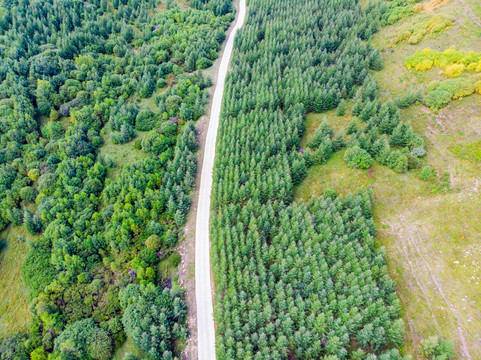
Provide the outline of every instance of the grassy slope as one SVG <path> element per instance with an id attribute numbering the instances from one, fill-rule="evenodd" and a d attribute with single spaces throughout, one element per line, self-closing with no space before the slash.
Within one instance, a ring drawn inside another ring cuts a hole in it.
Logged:
<path id="1" fill-rule="evenodd" d="M 402 119 L 411 121 L 415 131 L 425 137 L 428 153 L 425 160 L 441 174 L 449 171 L 452 191 L 439 191 L 440 182 L 437 178 L 426 182 L 419 179 L 416 171 L 400 175 L 385 167 L 374 165 L 372 173 L 347 168 L 342 159 L 342 153 L 335 155 L 326 165 L 313 167 L 305 181 L 296 189 L 296 198 L 305 200 L 323 193 L 326 188 L 334 186 L 341 193 L 372 186 L 375 198 L 374 209 L 379 243 L 386 247 L 391 274 L 396 279 L 398 292 L 404 306 L 404 316 L 406 324 L 406 352 L 417 358 L 416 352 L 420 339 L 435 334 L 453 339 L 459 358 L 481 359 L 481 324 L 479 320 L 481 311 L 481 226 L 478 213 L 481 208 L 481 165 L 476 155 L 462 156 L 454 154 L 459 143 L 465 151 L 466 146 L 481 141 L 481 96 L 477 95 L 452 102 L 449 106 L 435 113 L 420 104 L 402 111 Z M 386 100 L 403 93 L 411 86 L 424 87 L 428 81 L 439 77 L 437 69 L 423 74 L 409 73 L 402 64 L 403 59 L 418 50 L 427 47 L 440 50 L 455 45 L 458 49 L 481 51 L 481 44 L 478 40 L 481 30 L 475 23 L 481 21 L 481 7 L 476 0 L 452 0 L 449 4 L 433 12 L 453 15 L 457 21 L 452 28 L 435 38 L 425 39 L 416 45 L 401 43 L 392 49 L 387 49 L 389 40 L 406 19 L 397 24 L 383 29 L 374 39 L 374 44 L 384 51 L 385 69 L 376 74 L 382 99 Z M 325 115 L 333 123 L 349 123 L 348 117 L 338 118 L 331 113 L 309 115 L 307 122 L 306 139 Z M 480 154 L 481 148 L 471 147 Z"/>
<path id="2" fill-rule="evenodd" d="M 21 279 L 21 267 L 28 250 L 26 243 L 18 239 L 19 235 L 26 239 L 33 238 L 21 227 L 11 227 L 1 234 L 1 237 L 7 239 L 7 246 L 0 255 L 0 338 L 9 333 L 26 330 L 30 319 L 30 314 L 28 308 L 28 300 L 27 302 L 28 289 Z"/>

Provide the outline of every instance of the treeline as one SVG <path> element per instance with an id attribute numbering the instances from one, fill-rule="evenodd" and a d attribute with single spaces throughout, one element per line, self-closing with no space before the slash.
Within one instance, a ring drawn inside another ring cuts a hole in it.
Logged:
<path id="1" fill-rule="evenodd" d="M 204 114 L 210 80 L 205 80 L 200 70 L 211 65 L 217 56 L 227 27 L 233 16 L 229 8 L 218 13 L 207 3 L 202 8 L 181 10 L 171 4 L 168 10 L 159 12 L 160 1 L 121 0 L 32 2 L 15 0 L 2 2 L 0 7 L 0 228 L 23 226 L 33 236 L 22 269 L 22 279 L 28 287 L 32 320 L 29 332 L 9 335 L 0 341 L 0 359 L 109 359 L 117 347 L 129 336 L 143 353 L 143 358 L 176 359 L 188 333 L 185 323 L 186 309 L 182 292 L 173 279 L 164 279 L 158 269 L 159 262 L 166 261 L 175 268 L 179 254 L 173 252 L 190 206 L 189 192 L 195 184 L 197 137 L 193 122 Z M 112 155 L 100 156 L 100 149 L 107 139 L 137 152 L 140 159 L 130 164 L 116 164 Z M 152 109 L 140 99 L 151 97 Z"/>
<path id="2" fill-rule="evenodd" d="M 424 151 L 422 139 L 412 131 L 410 125 L 402 122 L 395 102 L 384 104 L 377 99 L 377 85 L 368 72 L 382 68 L 381 54 L 366 41 L 379 28 L 385 8 L 375 5 L 363 12 L 357 0 L 333 0 L 325 1 L 299 0 L 289 1 L 255 0 L 250 2 L 248 19 L 235 41 L 236 48 L 225 91 L 218 149 L 214 173 L 212 232 L 212 250 L 216 294 L 217 354 L 220 359 L 404 359 L 397 349 L 403 342 L 404 327 L 393 281 L 389 278 L 383 253 L 374 244 L 375 231 L 371 209 L 371 195 L 367 192 L 341 197 L 332 189 L 319 199 L 313 199 L 307 204 L 293 204 L 293 187 L 302 181 L 312 163 L 324 163 L 334 151 L 348 146 L 346 160 L 350 166 L 368 167 L 374 159 L 399 171 L 407 171 L 411 157 L 416 158 Z M 327 123 L 323 123 L 311 139 L 308 149 L 300 149 L 300 139 L 304 131 L 305 114 L 311 111 L 320 112 L 338 107 L 338 113 L 344 114 L 348 100 L 356 121 L 337 135 Z"/>

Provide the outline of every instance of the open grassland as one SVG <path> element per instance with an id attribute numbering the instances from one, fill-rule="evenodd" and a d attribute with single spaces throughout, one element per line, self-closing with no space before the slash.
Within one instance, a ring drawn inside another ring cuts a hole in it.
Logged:
<path id="1" fill-rule="evenodd" d="M 0 338 L 9 333 L 21 331 L 27 328 L 30 317 L 27 298 L 28 290 L 21 277 L 21 267 L 28 250 L 26 243 L 18 239 L 19 234 L 24 239 L 33 237 L 24 231 L 23 227 L 12 227 L 6 230 L 1 234 L 1 238 L 7 239 L 7 243 L 6 247 L 0 254 Z"/>
<path id="2" fill-rule="evenodd" d="M 481 96 L 476 94 L 455 101 L 436 112 L 419 103 L 401 111 L 402 120 L 410 121 L 415 132 L 424 135 L 427 152 L 423 165 L 430 164 L 438 174 L 426 182 L 419 178 L 419 169 L 401 175 L 375 163 L 371 171 L 348 168 L 343 160 L 343 152 L 336 153 L 326 164 L 312 167 L 303 183 L 295 189 L 296 199 L 307 201 L 313 196 L 319 196 L 328 188 L 333 187 L 341 194 L 371 187 L 374 195 L 374 214 L 379 246 L 385 246 L 391 275 L 396 281 L 398 293 L 403 305 L 406 328 L 405 352 L 419 358 L 419 340 L 434 335 L 454 340 L 457 356 L 463 359 L 481 359 L 481 325 L 479 320 L 481 312 L 481 225 L 478 218 L 481 205 Z M 411 87 L 425 89 L 430 82 L 445 79 L 438 68 L 423 72 L 408 71 L 403 63 L 405 58 L 427 47 L 442 51 L 454 45 L 460 50 L 480 52 L 481 16 L 481 4 L 474 0 L 454 0 L 430 12 L 420 12 L 380 31 L 372 41 L 382 51 L 385 65 L 383 70 L 374 74 L 378 83 L 381 99 L 386 101 L 404 95 Z M 405 41 L 392 42 L 406 26 L 430 15 L 454 19 L 453 24 L 433 36 L 425 36 L 415 45 Z M 334 112 L 308 115 L 304 145 L 325 116 L 331 126 L 342 128 L 351 121 L 349 109 L 344 117 L 337 117 Z"/>

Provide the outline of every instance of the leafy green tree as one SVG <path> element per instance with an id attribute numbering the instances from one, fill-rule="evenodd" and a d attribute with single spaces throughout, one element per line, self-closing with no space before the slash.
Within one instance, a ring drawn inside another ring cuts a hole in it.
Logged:
<path id="1" fill-rule="evenodd" d="M 158 252 L 162 246 L 162 242 L 161 238 L 157 235 L 151 235 L 146 239 L 145 244 L 147 247 L 148 248 Z"/>
<path id="2" fill-rule="evenodd" d="M 85 359 L 89 358 L 101 360 L 110 358 L 112 353 L 112 342 L 107 332 L 104 330 L 98 327 L 92 319 L 83 319 L 75 322 L 67 326 L 55 340 L 55 351 L 58 351 L 61 359 Z"/>

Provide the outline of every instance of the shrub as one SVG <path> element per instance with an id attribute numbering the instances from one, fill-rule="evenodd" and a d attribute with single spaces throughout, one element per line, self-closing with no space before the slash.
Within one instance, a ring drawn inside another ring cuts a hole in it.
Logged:
<path id="1" fill-rule="evenodd" d="M 350 167 L 355 168 L 364 169 L 369 169 L 372 165 L 372 159 L 370 155 L 366 150 L 362 149 L 358 146 L 354 146 L 347 149 L 344 155 L 344 159 Z"/>
<path id="2" fill-rule="evenodd" d="M 429 14 L 409 21 L 400 26 L 396 34 L 396 36 L 391 39 L 391 46 L 401 42 L 406 41 L 410 44 L 416 44 L 426 37 L 432 37 L 448 28 L 454 22 L 454 18 L 444 16 L 440 14 L 431 15 Z"/>
<path id="3" fill-rule="evenodd" d="M 51 252 L 48 240 L 41 239 L 31 244 L 31 249 L 27 254 L 21 269 L 22 279 L 29 289 L 29 298 L 31 299 L 35 297 L 54 279 L 56 272 L 53 266 L 50 262 Z"/>
<path id="4" fill-rule="evenodd" d="M 336 189 L 332 187 L 325 189 L 323 196 L 325 197 L 323 198 L 329 198 L 333 199 L 337 198 L 338 195 Z"/>
<path id="5" fill-rule="evenodd" d="M 47 355 L 48 355 L 45 351 L 43 347 L 40 347 L 36 349 L 30 354 L 30 359 L 33 360 L 47 360 Z"/>
<path id="6" fill-rule="evenodd" d="M 437 110 L 448 105 L 451 101 L 453 94 L 446 90 L 437 89 L 427 93 L 427 94 L 424 98 L 424 104 L 434 110 Z"/>
<path id="7" fill-rule="evenodd" d="M 166 121 L 161 124 L 160 129 L 163 134 L 167 136 L 173 136 L 176 134 L 177 130 L 177 124 L 172 121 Z"/>
<path id="8" fill-rule="evenodd" d="M 174 269 L 176 269 L 181 262 L 181 257 L 179 253 L 175 252 L 169 256 L 168 261 L 170 267 Z"/>
<path id="9" fill-rule="evenodd" d="M 434 169 L 429 166 L 427 166 L 423 168 L 419 175 L 419 176 L 421 179 L 426 181 L 430 179 L 433 175 L 435 171 L 434 170 Z"/>
<path id="10" fill-rule="evenodd" d="M 452 65 L 448 65 L 444 70 L 443 75 L 449 78 L 452 78 L 457 77 L 461 75 L 465 69 L 465 65 L 463 64 L 450 64 Z"/>
<path id="11" fill-rule="evenodd" d="M 12 334 L 7 336 L 3 341 L 0 346 L 0 355 L 1 360 L 23 360 L 29 358 L 27 351 L 24 344 L 26 340 L 25 335 L 21 334 Z"/>
<path id="12" fill-rule="evenodd" d="M 35 202 L 35 200 L 38 194 L 37 190 L 35 188 L 26 186 L 28 187 L 23 187 L 20 191 L 20 196 L 22 199 L 23 200 L 27 202 Z"/>
<path id="13" fill-rule="evenodd" d="M 158 120 L 156 115 L 149 109 L 144 109 L 139 112 L 136 118 L 135 123 L 135 129 L 139 130 L 140 131 L 148 131 L 153 129 L 156 125 Z"/>
<path id="14" fill-rule="evenodd" d="M 407 108 L 413 104 L 417 102 L 422 100 L 422 90 L 420 89 L 409 89 L 406 94 L 401 97 L 398 97 L 395 102 L 398 107 L 401 108 Z"/>
<path id="15" fill-rule="evenodd" d="M 406 154 L 407 162 L 408 169 L 418 169 L 420 166 L 420 162 L 418 158 L 410 154 Z"/>
<path id="16" fill-rule="evenodd" d="M 411 150 L 411 155 L 416 156 L 414 157 L 420 158 L 424 157 L 426 153 L 425 149 L 422 147 L 416 147 Z"/>
<path id="17" fill-rule="evenodd" d="M 436 336 L 433 336 L 422 340 L 421 343 L 420 352 L 423 357 L 430 360 L 434 360 L 441 359 L 446 360 L 454 358 L 454 350 L 452 342 L 446 340 L 440 339 Z"/>

